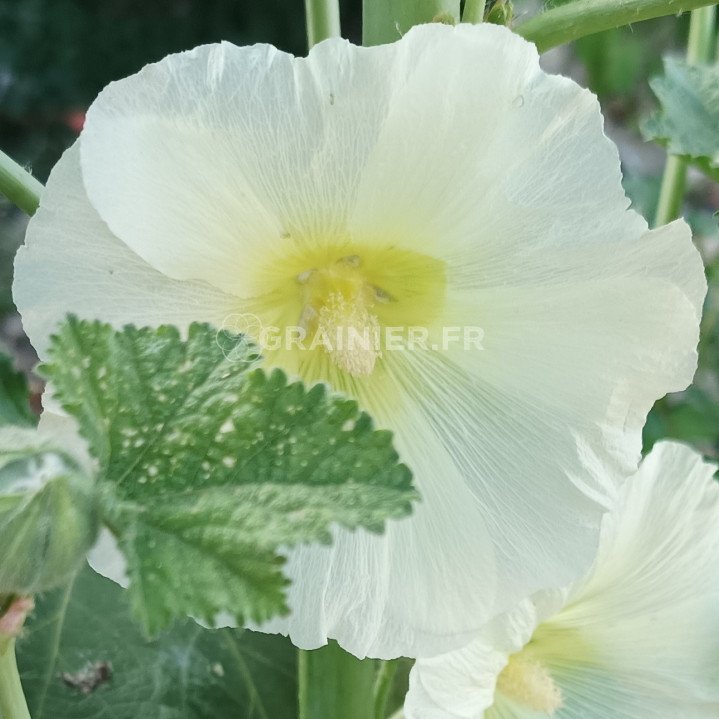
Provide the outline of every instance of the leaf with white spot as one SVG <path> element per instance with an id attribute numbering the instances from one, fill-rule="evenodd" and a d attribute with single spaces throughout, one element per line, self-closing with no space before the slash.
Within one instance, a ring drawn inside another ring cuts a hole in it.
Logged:
<path id="1" fill-rule="evenodd" d="M 415 496 L 409 470 L 399 462 L 389 432 L 375 430 L 371 420 L 352 400 L 329 394 L 324 384 L 308 389 L 277 371 L 268 374 L 258 368 L 258 354 L 242 337 L 219 336 L 209 325 L 193 324 L 184 342 L 175 327 L 113 330 L 107 325 L 69 319 L 53 342 L 52 361 L 43 368 L 64 408 L 74 415 L 100 464 L 99 484 L 105 518 L 127 559 L 132 606 L 148 632 L 154 633 L 174 618 L 191 613 L 210 622 L 219 611 L 232 612 L 239 622 L 260 622 L 286 610 L 282 559 L 276 551 L 280 546 L 313 541 L 329 542 L 332 523 L 381 531 L 384 520 L 408 515 Z"/>

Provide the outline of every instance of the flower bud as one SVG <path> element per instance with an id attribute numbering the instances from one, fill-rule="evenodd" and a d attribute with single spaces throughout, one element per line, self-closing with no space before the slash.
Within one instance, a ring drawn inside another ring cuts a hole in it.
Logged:
<path id="1" fill-rule="evenodd" d="M 56 586 L 69 579 L 79 567 L 96 537 L 98 524 L 93 482 L 79 462 L 57 447 L 51 437 L 41 431 L 7 427 L 0 429 L 0 595 L 30 595 Z"/>

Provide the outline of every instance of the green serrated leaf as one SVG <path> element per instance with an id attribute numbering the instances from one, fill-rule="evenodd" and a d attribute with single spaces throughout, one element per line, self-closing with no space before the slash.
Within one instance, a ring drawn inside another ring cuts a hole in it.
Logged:
<path id="1" fill-rule="evenodd" d="M 240 337 L 220 336 L 208 325 L 193 324 L 184 342 L 175 328 L 111 330 L 110 326 L 69 319 L 53 343 L 52 363 L 43 367 L 65 409 L 75 415 L 101 466 L 100 489 L 107 524 L 112 528 L 127 559 L 133 608 L 148 632 L 155 633 L 174 618 L 191 614 L 211 622 L 219 611 L 232 612 L 239 622 L 260 622 L 285 611 L 285 581 L 277 548 L 301 542 L 329 541 L 331 523 L 380 531 L 385 519 L 409 514 L 414 497 L 409 470 L 399 463 L 389 432 L 375 430 L 371 420 L 352 400 L 330 395 L 323 384 L 308 389 L 277 371 L 267 374 L 257 367 L 257 352 Z"/>
<path id="2" fill-rule="evenodd" d="M 25 426 L 32 426 L 36 425 L 36 419 L 30 410 L 29 399 L 29 392 L 26 379 L 22 373 L 15 370 L 9 357 L 0 352 L 0 426 L 11 424 Z"/>
<path id="3" fill-rule="evenodd" d="M 156 641 L 147 642 L 131 618 L 126 592 L 86 567 L 70 586 L 40 598 L 23 636 L 17 642 L 19 669 L 33 719 L 248 719 L 296 719 L 296 653 L 288 639 L 239 630 L 206 630 L 186 619 Z"/>
<path id="4" fill-rule="evenodd" d="M 665 74 L 653 79 L 650 84 L 662 107 L 641 125 L 645 138 L 663 143 L 670 154 L 687 157 L 712 176 L 717 177 L 719 165 L 719 65 L 692 65 L 674 58 L 665 58 Z"/>

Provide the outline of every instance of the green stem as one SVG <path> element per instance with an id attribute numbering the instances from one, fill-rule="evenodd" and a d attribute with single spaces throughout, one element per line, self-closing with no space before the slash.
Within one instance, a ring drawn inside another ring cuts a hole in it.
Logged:
<path id="1" fill-rule="evenodd" d="M 710 6 L 696 10 L 691 13 L 688 39 L 687 44 L 687 62 L 691 64 L 698 64 L 708 62 L 712 59 L 715 37 L 716 13 L 716 6 Z"/>
<path id="2" fill-rule="evenodd" d="M 339 4 L 338 0 L 305 0 L 305 9 L 308 44 L 310 48 L 323 40 L 333 37 L 341 37 Z"/>
<path id="3" fill-rule="evenodd" d="M 363 0 L 363 45 L 376 45 L 396 41 L 414 25 L 436 21 L 458 22 L 460 17 L 460 0 Z"/>
<path id="4" fill-rule="evenodd" d="M 380 665 L 377 675 L 374 692 L 375 719 L 386 719 L 388 699 L 391 691 L 398 666 L 398 661 L 383 661 Z"/>
<path id="5" fill-rule="evenodd" d="M 316 650 L 299 652 L 299 719 L 374 719 L 373 693 L 376 661 L 372 660 L 359 660 L 344 651 L 334 642 L 330 642 L 327 646 Z"/>
<path id="6" fill-rule="evenodd" d="M 715 0 L 575 0 L 575 1 L 547 11 L 521 24 L 516 28 L 516 32 L 536 44 L 540 53 L 562 44 L 570 42 L 587 35 L 658 17 L 676 14 L 715 4 Z"/>
<path id="7" fill-rule="evenodd" d="M 684 158 L 668 154 L 664 170 L 654 224 L 655 227 L 662 226 L 675 219 L 680 215 L 686 186 L 686 176 L 687 164 Z"/>
<path id="8" fill-rule="evenodd" d="M 15 205 L 29 215 L 33 215 L 39 204 L 39 198 L 44 186 L 17 163 L 0 150 L 0 193 L 4 195 Z"/>
<path id="9" fill-rule="evenodd" d="M 681 213 L 684 195 L 686 187 L 687 161 L 681 157 L 669 155 L 665 165 L 658 204 L 655 219 L 654 226 L 661 226 L 677 218 Z M 691 13 L 687 50 L 687 61 L 692 64 L 710 61 L 713 53 L 714 37 L 716 15 L 716 6 L 711 6 L 696 10 Z"/>
<path id="10" fill-rule="evenodd" d="M 14 647 L 15 643 L 12 639 L 0 649 L 0 719 L 31 719 L 21 684 L 17 667 Z"/>
<path id="11" fill-rule="evenodd" d="M 483 22 L 486 2 L 486 0 L 466 0 L 464 10 L 462 16 L 462 22 L 473 23 L 475 24 Z"/>

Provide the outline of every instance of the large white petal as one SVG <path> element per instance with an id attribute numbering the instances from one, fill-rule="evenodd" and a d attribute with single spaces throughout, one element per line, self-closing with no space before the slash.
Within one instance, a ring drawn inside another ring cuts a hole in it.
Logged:
<path id="1" fill-rule="evenodd" d="M 423 366 L 415 368 L 419 386 L 430 388 L 442 378 L 432 391 L 424 390 L 423 407 L 457 467 L 482 503 L 483 516 L 504 574 L 498 585 L 502 602 L 516 602 L 525 593 L 566 583 L 587 569 L 594 555 L 600 507 L 611 507 L 618 482 L 633 471 L 640 453 L 642 427 L 652 402 L 667 391 L 681 389 L 689 383 L 695 369 L 699 306 L 703 285 L 701 265 L 684 222 L 643 235 L 613 259 L 585 253 L 596 277 L 577 267 L 577 282 L 559 278 L 515 286 L 451 293 L 457 316 L 485 329 L 482 351 L 455 346 L 445 355 L 437 353 L 423 357 Z M 610 266 L 602 276 L 598 265 Z"/>
<path id="2" fill-rule="evenodd" d="M 602 705 L 612 707 L 612 716 L 669 719 L 676 717 L 716 717 L 719 702 L 719 484 L 712 478 L 716 468 L 687 447 L 671 441 L 658 444 L 623 491 L 623 510 L 607 518 L 603 528 L 599 559 L 587 581 L 576 586 L 567 605 L 552 623 L 563 632 L 576 632 L 579 642 L 576 656 L 565 657 L 551 642 L 544 654 L 550 666 L 556 662 L 556 679 L 588 705 L 582 717 L 603 717 L 600 706 L 590 712 L 592 681 L 613 686 Z M 568 703 L 566 711 L 558 716 L 575 719 Z M 583 661 L 588 670 L 580 670 Z"/>
<path id="3" fill-rule="evenodd" d="M 269 46 L 237 47 L 228 43 L 200 47 L 190 52 L 173 55 L 131 77 L 107 86 L 90 109 L 81 142 L 83 174 L 90 199 L 112 230 L 152 265 L 176 278 L 205 280 L 244 297 L 261 293 L 256 270 L 270 264 L 274 255 L 283 255 L 304 244 L 346 238 L 346 219 L 353 202 L 364 160 L 374 142 L 387 102 L 390 46 L 369 51 L 337 39 L 314 47 L 308 60 L 296 59 Z"/>
<path id="4" fill-rule="evenodd" d="M 83 186 L 79 163 L 79 149 L 77 143 L 65 153 L 52 172 L 42 196 L 40 208 L 29 223 L 24 246 L 17 252 L 13 290 L 15 302 L 21 314 L 24 328 L 40 357 L 46 359 L 50 336 L 68 312 L 85 319 L 100 319 L 118 327 L 128 323 L 153 326 L 165 323 L 186 327 L 191 321 L 206 321 L 220 326 L 224 318 L 238 308 L 239 301 L 204 283 L 175 281 L 153 269 L 113 235 L 88 202 Z"/>
<path id="5" fill-rule="evenodd" d="M 391 236 L 394 241 L 410 237 L 414 248 L 442 257 L 450 263 L 453 282 L 468 287 L 509 283 L 524 276 L 516 270 L 527 265 L 526 256 L 542 256 L 553 248 L 600 243 L 601 247 L 639 236 L 647 226 L 638 214 L 626 211 L 629 203 L 622 189 L 617 149 L 603 133 L 603 121 L 596 97 L 567 78 L 544 74 L 535 47 L 501 27 L 464 25 L 454 28 L 427 25 L 414 28 L 398 45 L 392 68 L 394 86 L 387 115 L 365 170 L 351 222 L 354 235 Z"/>

